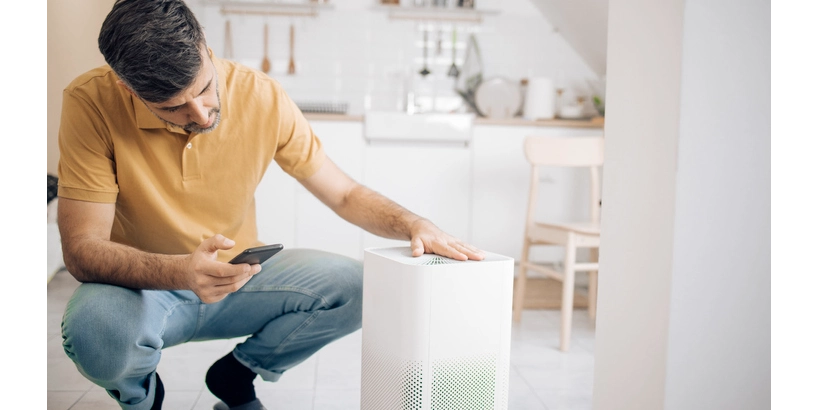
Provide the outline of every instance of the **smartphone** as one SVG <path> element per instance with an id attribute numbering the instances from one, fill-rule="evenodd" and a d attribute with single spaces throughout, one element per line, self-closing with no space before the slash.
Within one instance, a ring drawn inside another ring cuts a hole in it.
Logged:
<path id="1" fill-rule="evenodd" d="M 260 264 L 279 252 L 283 249 L 283 244 L 274 244 L 272 245 L 268 245 L 250 248 L 246 249 L 228 262 L 234 264 L 248 263 L 249 264 Z"/>

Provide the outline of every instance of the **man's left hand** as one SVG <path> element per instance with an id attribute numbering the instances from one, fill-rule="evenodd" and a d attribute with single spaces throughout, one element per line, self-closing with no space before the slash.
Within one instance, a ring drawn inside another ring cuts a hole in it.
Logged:
<path id="1" fill-rule="evenodd" d="M 462 261 L 467 260 L 480 260 L 484 259 L 485 255 L 483 251 L 452 236 L 444 232 L 428 220 L 421 218 L 414 222 L 411 226 L 411 243 L 412 254 L 415 258 L 425 253 L 431 253 Z"/>

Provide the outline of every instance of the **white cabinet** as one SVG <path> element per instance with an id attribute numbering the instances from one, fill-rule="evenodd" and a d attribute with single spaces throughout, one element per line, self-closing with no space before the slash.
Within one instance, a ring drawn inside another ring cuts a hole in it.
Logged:
<path id="1" fill-rule="evenodd" d="M 530 168 L 523 151 L 523 140 L 528 135 L 549 136 L 599 136 L 603 130 L 560 127 L 537 127 L 480 125 L 475 127 L 472 145 L 473 155 L 472 215 L 470 224 L 473 244 L 485 250 L 520 259 L 528 199 Z M 579 220 L 589 217 L 589 176 L 577 170 L 553 168 L 541 173 L 539 190 L 540 204 L 536 211 L 537 218 L 561 221 Z M 536 247 L 532 251 L 532 259 L 542 261 L 556 261 L 562 258 L 560 249 Z"/>
<path id="2" fill-rule="evenodd" d="M 356 258 L 362 258 L 361 240 L 362 230 L 342 219 L 305 189 L 301 184 L 284 172 L 273 162 L 269 167 L 256 192 L 256 204 L 259 239 L 266 243 L 282 243 L 287 248 L 308 248 L 319 249 Z M 340 168 L 352 178 L 358 181 L 362 179 L 363 153 L 362 124 L 358 122 L 338 121 L 311 121 L 311 127 L 322 141 L 326 153 Z"/>
<path id="3" fill-rule="evenodd" d="M 360 259 L 364 256 L 361 245 L 363 230 L 344 220 L 321 202 L 301 185 L 296 182 L 295 197 L 295 247 L 319 249 Z M 321 140 L 328 157 L 343 171 L 353 179 L 360 182 L 363 178 L 363 147 L 362 126 L 361 122 L 337 121 L 314 121 L 310 123 L 314 132 Z"/>
<path id="4" fill-rule="evenodd" d="M 267 244 L 280 243 L 284 245 L 285 249 L 295 247 L 295 189 L 298 184 L 292 177 L 287 174 L 273 161 L 269 166 L 262 180 L 257 188 L 255 196 L 256 202 L 256 214 L 259 240 Z"/>
<path id="5" fill-rule="evenodd" d="M 384 195 L 412 212 L 430 220 L 447 233 L 465 240 L 469 240 L 470 188 L 470 151 L 464 144 L 420 143 L 398 142 L 391 143 L 373 142 L 365 146 L 364 182 L 370 188 Z M 386 239 L 364 232 L 363 248 L 402 245 L 407 245 L 408 241 L 396 241 Z"/>

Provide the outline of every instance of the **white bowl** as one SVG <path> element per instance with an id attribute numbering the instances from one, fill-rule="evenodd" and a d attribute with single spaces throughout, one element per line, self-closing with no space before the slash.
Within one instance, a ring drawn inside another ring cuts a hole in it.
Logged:
<path id="1" fill-rule="evenodd" d="M 578 105 L 569 105 L 561 107 L 559 114 L 560 118 L 570 119 L 583 118 L 583 107 Z"/>

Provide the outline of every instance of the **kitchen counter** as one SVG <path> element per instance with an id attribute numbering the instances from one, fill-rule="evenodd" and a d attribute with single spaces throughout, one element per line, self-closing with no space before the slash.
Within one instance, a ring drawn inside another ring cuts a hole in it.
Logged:
<path id="1" fill-rule="evenodd" d="M 531 126 L 554 127 L 583 128 L 595 128 L 604 129 L 604 117 L 597 117 L 590 119 L 559 119 L 559 118 L 548 120 L 529 120 L 517 117 L 508 119 L 501 119 L 479 118 L 475 118 L 475 124 L 480 125 L 492 125 L 515 126 Z"/>
<path id="2" fill-rule="evenodd" d="M 362 122 L 365 117 L 362 115 L 354 115 L 338 114 L 316 113 L 304 113 L 305 118 L 309 121 L 343 121 Z"/>
<path id="3" fill-rule="evenodd" d="M 475 119 L 475 125 L 527 126 L 556 127 L 581 128 L 587 128 L 604 129 L 604 117 L 596 117 L 592 119 L 563 119 L 541 120 L 533 121 L 518 117 L 509 119 L 499 119 L 481 118 L 479 117 Z M 305 113 L 304 115 L 308 121 L 341 121 L 362 122 L 364 119 L 364 115 L 328 114 L 313 113 Z"/>

